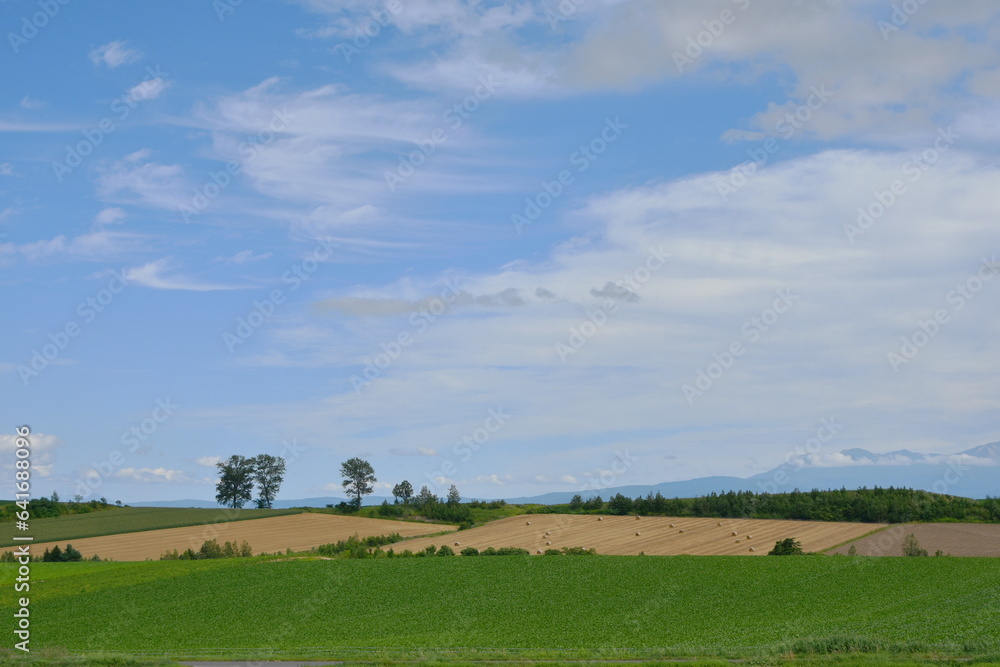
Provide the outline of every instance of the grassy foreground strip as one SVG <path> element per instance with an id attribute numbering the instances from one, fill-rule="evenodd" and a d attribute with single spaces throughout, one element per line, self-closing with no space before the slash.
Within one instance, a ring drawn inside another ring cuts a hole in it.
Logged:
<path id="1" fill-rule="evenodd" d="M 35 542 L 62 541 L 125 533 L 200 525 L 212 523 L 255 519 L 301 513 L 302 509 L 268 510 L 246 509 L 239 510 L 225 509 L 126 507 L 85 514 L 73 514 L 50 518 L 34 519 L 30 521 L 31 534 Z M 0 547 L 8 547 L 19 543 L 12 540 L 13 535 L 18 534 L 14 522 L 0 524 Z"/>
<path id="2" fill-rule="evenodd" d="M 321 561 L 254 558 L 229 560 L 116 563 L 33 564 L 31 598 L 32 646 L 75 654 L 111 652 L 157 658 L 161 656 L 220 659 L 333 659 L 399 661 L 427 659 L 578 660 L 590 657 L 633 660 L 666 656 L 773 657 L 794 654 L 862 651 L 887 656 L 978 656 L 1000 663 L 1000 567 L 995 559 L 979 558 L 719 557 L 540 557 L 374 559 Z M 14 566 L 3 566 L 0 600 L 5 608 L 13 607 Z"/>

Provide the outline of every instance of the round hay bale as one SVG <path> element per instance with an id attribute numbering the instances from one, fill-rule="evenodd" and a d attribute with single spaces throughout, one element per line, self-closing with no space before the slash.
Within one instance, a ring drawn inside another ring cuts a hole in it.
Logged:
<path id="1" fill-rule="evenodd" d="M 635 518 L 636 520 L 640 520 L 641 518 L 641 517 L 637 515 Z"/>
<path id="2" fill-rule="evenodd" d="M 546 531 L 545 534 L 546 535 L 550 535 L 551 533 L 550 531 Z"/>
<path id="3" fill-rule="evenodd" d="M 526 525 L 531 525 L 531 523 L 532 522 L 528 521 L 527 520 Z"/>
<path id="4" fill-rule="evenodd" d="M 746 537 L 746 539 L 752 539 L 753 536 L 748 534 Z"/>
<path id="5" fill-rule="evenodd" d="M 460 546 L 460 542 L 455 541 L 454 546 Z"/>
<path id="6" fill-rule="evenodd" d="M 686 531 L 683 529 L 679 529 L 678 533 L 683 533 Z"/>
<path id="7" fill-rule="evenodd" d="M 598 517 L 597 520 L 599 521 L 603 521 L 603 518 L 602 517 Z"/>
<path id="8" fill-rule="evenodd" d="M 669 527 L 674 528 L 675 526 L 675 524 L 670 522 Z"/>
<path id="9" fill-rule="evenodd" d="M 723 525 L 722 522 L 718 522 L 717 525 L 718 526 L 722 527 L 721 526 Z"/>
<path id="10" fill-rule="evenodd" d="M 639 536 L 642 534 L 638 531 L 636 531 L 635 535 L 638 536 Z"/>
<path id="11" fill-rule="evenodd" d="M 547 546 L 552 544 L 551 541 L 546 541 L 546 544 Z"/>
<path id="12" fill-rule="evenodd" d="M 542 550 L 538 549 L 536 553 L 539 554 L 539 555 L 543 553 Z"/>
<path id="13" fill-rule="evenodd" d="M 750 547 L 749 550 L 751 552 L 755 552 L 755 547 Z"/>
<path id="14" fill-rule="evenodd" d="M 735 543 L 737 543 L 737 544 L 741 542 L 741 540 L 736 538 Z"/>
<path id="15" fill-rule="evenodd" d="M 737 536 L 739 534 L 735 531 L 734 531 L 730 534 L 733 536 Z"/>

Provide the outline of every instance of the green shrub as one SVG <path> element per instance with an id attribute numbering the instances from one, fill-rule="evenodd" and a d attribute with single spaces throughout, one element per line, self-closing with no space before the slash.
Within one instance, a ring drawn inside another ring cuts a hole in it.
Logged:
<path id="1" fill-rule="evenodd" d="M 455 554 L 454 550 L 448 545 L 443 545 L 437 552 L 436 556 L 454 556 Z"/>
<path id="2" fill-rule="evenodd" d="M 462 556 L 479 556 L 480 553 L 478 549 L 470 546 L 463 549 L 460 552 Z"/>
<path id="3" fill-rule="evenodd" d="M 800 543 L 793 538 L 785 538 L 787 539 L 777 541 L 774 548 L 767 555 L 776 555 L 780 556 L 787 555 L 803 555 L 804 553 Z"/>
<path id="4" fill-rule="evenodd" d="M 576 547 L 564 547 L 562 550 L 562 554 L 567 555 L 582 556 L 593 555 L 597 555 L 597 551 L 593 548 L 587 549 L 578 546 Z"/>

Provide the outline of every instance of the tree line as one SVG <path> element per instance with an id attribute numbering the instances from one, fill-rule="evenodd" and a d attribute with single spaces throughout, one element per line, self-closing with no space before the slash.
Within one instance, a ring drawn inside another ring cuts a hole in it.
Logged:
<path id="1" fill-rule="evenodd" d="M 847 489 L 804 492 L 797 490 L 784 494 L 759 493 L 748 491 L 733 491 L 721 494 L 714 493 L 694 498 L 667 498 L 658 493 L 632 499 L 618 493 L 606 502 L 599 496 L 585 500 L 578 494 L 568 504 L 535 511 L 541 513 L 552 512 L 657 515 L 697 517 L 780 519 L 890 523 L 951 520 L 964 521 L 1000 522 L 1000 497 L 977 500 L 905 488 L 875 488 Z"/>

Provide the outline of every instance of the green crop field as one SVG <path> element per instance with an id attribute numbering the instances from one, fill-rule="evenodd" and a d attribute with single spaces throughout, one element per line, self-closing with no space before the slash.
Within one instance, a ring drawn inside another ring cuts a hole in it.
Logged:
<path id="1" fill-rule="evenodd" d="M 889 651 L 932 651 L 939 654 L 1000 653 L 1000 561 L 985 558 L 713 557 L 513 557 L 314 560 L 265 559 L 120 563 L 37 563 L 32 566 L 31 612 L 33 648 L 66 648 L 71 654 L 106 651 L 152 656 L 239 658 L 272 657 L 345 657 L 367 646 L 413 654 L 460 648 L 462 658 L 516 650 L 520 656 L 579 656 L 573 652 L 638 657 L 658 655 L 778 655 L 792 647 L 867 646 Z M 0 598 L 7 614 L 13 603 L 14 566 L 3 565 Z"/>
<path id="2" fill-rule="evenodd" d="M 206 524 L 223 521 L 236 521 L 301 513 L 302 510 L 233 510 L 189 508 L 137 508 L 127 507 L 109 509 L 104 511 L 30 520 L 30 530 L 27 534 L 31 535 L 35 542 L 61 541 L 108 535 Z M 14 522 L 0 523 L 0 547 L 8 547 L 19 543 L 11 539 L 14 534 L 26 534 L 17 530 Z"/>

